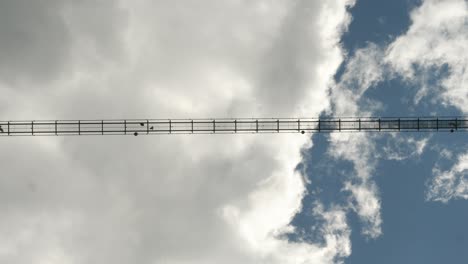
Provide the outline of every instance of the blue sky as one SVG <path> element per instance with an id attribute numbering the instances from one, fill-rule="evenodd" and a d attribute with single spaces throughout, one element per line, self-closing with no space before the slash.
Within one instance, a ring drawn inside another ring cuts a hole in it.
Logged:
<path id="1" fill-rule="evenodd" d="M 465 200 L 452 200 L 447 203 L 428 201 L 426 197 L 430 181 L 434 176 L 433 169 L 436 165 L 447 170 L 455 164 L 455 158 L 442 158 L 441 149 L 449 149 L 456 156 L 466 152 L 466 137 L 463 133 L 451 134 L 404 133 L 393 136 L 389 135 L 379 136 L 373 139 L 376 145 L 375 154 L 379 156 L 373 175 L 381 202 L 382 234 L 376 238 L 370 238 L 360 233 L 364 225 L 355 212 L 347 212 L 351 234 L 352 252 L 350 256 L 344 259 L 344 263 L 463 263 L 468 257 L 468 205 Z M 303 211 L 295 217 L 293 223 L 301 232 L 301 239 L 323 243 L 316 228 L 322 224 L 310 212 L 315 203 L 319 202 L 330 208 L 347 204 L 348 195 L 342 190 L 343 184 L 355 172 L 351 161 L 332 158 L 329 152 L 329 134 L 313 135 L 314 147 L 304 152 L 305 158 L 300 168 L 305 166 L 310 183 L 308 187 L 308 194 L 305 198 Z M 357 50 L 367 47 L 370 42 L 384 48 L 407 31 L 411 25 L 410 11 L 419 7 L 422 2 L 405 0 L 389 1 L 360 0 L 350 11 L 353 18 L 348 31 L 342 38 L 342 44 L 351 59 Z M 367 90 L 358 102 L 364 109 L 369 99 L 383 103 L 384 107 L 372 113 L 376 116 L 422 116 L 431 114 L 446 115 L 463 115 L 462 111 L 454 106 L 442 104 L 436 93 L 429 95 L 417 103 L 408 98 L 414 98 L 419 88 L 419 83 L 409 83 L 400 76 L 395 76 L 381 81 Z M 410 138 L 417 141 L 427 139 L 427 144 L 420 155 L 405 155 L 411 152 L 414 146 L 406 144 L 405 140 Z M 433 85 L 448 74 L 445 67 L 435 68 L 425 74 L 432 75 L 426 82 Z M 389 159 L 386 153 L 387 149 L 394 149 L 404 156 L 401 160 Z M 339 81 L 347 65 L 346 60 L 334 78 Z M 292 235 L 290 239 L 297 240 L 298 235 Z"/>
<path id="2" fill-rule="evenodd" d="M 261 134 L 124 136 L 30 137 L 0 137 L 0 263 L 23 264 L 37 263 L 194 264 L 219 264 L 452 263 L 462 263 L 467 257 L 468 154 L 465 135 L 461 133 L 342 133 L 305 135 L 293 133 Z M 266 117 L 468 115 L 468 53 L 468 2 L 464 0 L 251 0 L 129 0 L 111 1 L 1 0 L 0 8 L 0 120 L 71 120 Z"/>

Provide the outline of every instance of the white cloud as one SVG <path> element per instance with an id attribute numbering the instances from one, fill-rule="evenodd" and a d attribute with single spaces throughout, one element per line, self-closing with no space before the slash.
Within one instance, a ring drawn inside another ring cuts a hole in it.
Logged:
<path id="1" fill-rule="evenodd" d="M 391 44 L 387 50 L 385 59 L 395 72 L 403 76 L 409 81 L 418 84 L 422 87 L 415 98 L 417 103 L 432 90 L 436 96 L 435 103 L 441 105 L 448 105 L 457 107 L 464 114 L 468 113 L 468 90 L 466 86 L 468 62 L 468 56 L 465 51 L 468 44 L 468 3 L 463 0 L 450 0 L 446 1 L 434 0 L 425 0 L 420 7 L 414 10 L 411 15 L 412 23 L 407 33 L 399 37 Z M 457 166 L 448 171 L 442 172 L 436 167 L 432 170 L 435 176 L 427 193 L 428 200 L 447 201 L 453 198 L 466 198 L 466 189 L 462 171 L 458 171 L 462 166 L 465 155 L 461 155 Z M 433 75 L 435 71 L 443 70 L 446 66 L 447 71 L 440 80 L 433 83 L 426 81 L 427 76 Z M 446 156 L 448 153 L 440 153 Z"/>
<path id="2" fill-rule="evenodd" d="M 399 37 L 387 48 L 385 61 L 390 64 L 395 71 L 411 81 L 426 86 L 425 76 L 437 69 L 447 66 L 448 70 L 447 76 L 442 79 L 431 89 L 435 89 L 444 103 L 458 107 L 463 113 L 468 113 L 468 92 L 466 88 L 468 57 L 465 51 L 468 41 L 468 3 L 463 0 L 425 0 L 420 7 L 414 10 L 411 15 L 412 24 L 406 34 Z M 427 92 L 428 86 L 423 91 L 422 97 Z"/>
<path id="3" fill-rule="evenodd" d="M 370 102 L 367 106 L 371 105 L 369 109 L 360 109 L 358 103 L 365 91 L 372 87 L 384 79 L 384 65 L 382 62 L 382 50 L 377 45 L 370 43 L 367 47 L 356 51 L 353 57 L 348 60 L 345 70 L 338 83 L 334 85 L 331 91 L 334 104 L 333 114 L 337 116 L 358 116 L 361 114 L 364 116 L 370 116 L 372 112 L 376 110 L 380 107 L 377 102 Z"/>
<path id="4" fill-rule="evenodd" d="M 376 185 L 373 181 L 365 181 L 358 184 L 353 184 L 350 182 L 346 182 L 344 190 L 351 192 L 352 194 L 350 203 L 353 209 L 358 215 L 365 225 L 362 231 L 363 234 L 369 237 L 374 238 L 379 237 L 382 233 L 381 225 L 382 223 L 382 219 L 380 211 L 381 207 L 381 203 L 379 197 L 378 189 Z"/>
<path id="5" fill-rule="evenodd" d="M 390 134 L 391 136 L 388 141 L 386 146 L 383 146 L 383 151 L 385 155 L 381 157 L 389 160 L 400 160 L 398 161 L 406 160 L 413 157 L 419 157 L 423 153 L 426 148 L 427 144 L 429 140 L 429 137 L 418 140 L 412 137 L 401 137 L 397 134 Z"/>
<path id="6" fill-rule="evenodd" d="M 344 183 L 343 191 L 350 192 L 348 208 L 352 209 L 359 217 L 364 225 L 362 232 L 365 235 L 372 238 L 376 238 L 382 234 L 381 226 L 382 222 L 380 209 L 381 205 L 377 186 L 372 179 L 377 161 L 374 140 L 363 134 L 332 134 L 330 138 L 331 145 L 329 149 L 329 153 L 332 157 L 351 161 L 354 166 L 354 171 L 350 175 L 350 180 Z"/>
<path id="7" fill-rule="evenodd" d="M 386 47 L 380 47 L 370 42 L 367 47 L 357 50 L 354 56 L 348 60 L 345 70 L 339 82 L 333 86 L 332 91 L 333 113 L 338 116 L 371 116 L 374 111 L 385 109 L 381 102 L 363 99 L 363 93 L 381 81 L 391 79 L 397 76 L 403 77 L 405 81 L 419 86 L 413 101 L 417 105 L 422 99 L 430 95 L 435 95 L 430 104 L 456 106 L 462 113 L 468 113 L 468 91 L 466 87 L 468 59 L 464 48 L 468 45 L 468 9 L 467 2 L 463 0 L 426 0 L 411 13 L 411 24 L 407 32 L 397 38 Z M 373 141 L 373 137 L 364 137 L 360 135 L 333 135 L 331 139 L 332 145 L 330 152 L 332 156 L 349 160 L 353 162 L 356 172 L 356 176 L 361 179 L 363 189 L 367 195 L 363 201 L 373 201 L 377 199 L 377 191 L 372 182 L 366 182 L 374 172 L 375 164 L 379 158 L 402 160 L 412 157 L 417 157 L 422 154 L 429 138 L 417 140 L 411 137 L 393 138 L 383 149 L 384 156 L 375 154 Z M 429 192 L 432 200 L 439 199 L 443 200 L 457 195 L 448 195 L 447 193 L 463 193 L 464 185 L 452 184 L 450 179 L 458 179 L 451 172 L 442 173 L 435 168 L 436 180 L 448 179 L 446 184 L 434 184 Z M 380 223 L 380 219 L 376 217 L 372 218 L 366 217 L 366 202 L 359 203 L 359 193 L 354 190 L 352 199 L 356 205 L 355 209 L 364 221 L 368 219 L 377 219 L 374 223 Z M 369 206 L 375 210 L 373 216 L 379 215 L 380 206 Z M 434 73 L 441 75 L 440 79 L 434 80 Z M 353 190 L 348 186 L 345 190 Z M 406 147 L 400 147 L 403 142 Z M 379 230 L 377 227 L 370 230 Z"/>
<path id="8" fill-rule="evenodd" d="M 468 153 L 464 153 L 458 157 L 458 159 L 451 169 L 443 171 L 437 167 L 433 168 L 433 173 L 435 176 L 431 181 L 428 187 L 426 195 L 426 199 L 432 201 L 439 201 L 445 203 L 453 199 L 468 199 Z"/>
<path id="9" fill-rule="evenodd" d="M 344 183 L 343 191 L 350 192 L 348 208 L 356 212 L 364 225 L 362 232 L 365 235 L 372 238 L 376 238 L 382 234 L 381 225 L 382 221 L 380 212 L 381 206 L 377 187 L 372 179 L 377 161 L 376 149 L 373 137 L 368 134 L 354 134 L 339 133 L 330 135 L 330 147 L 328 151 L 331 156 L 337 159 L 344 159 L 352 162 L 354 166 L 354 171 L 349 176 L 350 180 Z M 329 111 L 338 116 L 372 116 L 372 112 L 382 107 L 378 102 L 369 100 L 363 108 L 360 102 L 365 91 L 371 88 L 383 79 L 383 66 L 380 59 L 382 52 L 378 46 L 371 44 L 367 48 L 358 50 L 354 56 L 347 62 L 345 70 L 338 83 L 334 84 L 331 90 L 331 95 L 332 107 Z"/>
<path id="10" fill-rule="evenodd" d="M 2 215 L 0 223 L 0 262 L 15 263 L 331 263 L 350 254 L 349 230 L 341 210 L 316 211 L 317 216 L 326 219 L 323 233 L 326 245 L 289 242 L 281 235 L 291 230 L 289 222 L 301 208 L 301 200 L 305 190 L 301 175 L 294 169 L 301 159 L 300 148 L 312 144 L 306 137 L 294 135 L 256 135 L 218 136 L 200 135 L 187 137 L 147 137 L 11 138 L 5 141 L 0 154 L 0 191 Z M 314 116 L 328 106 L 327 86 L 342 60 L 339 38 L 350 20 L 345 8 L 354 1 L 203 1 L 125 1 L 105 3 L 43 0 L 34 9 L 27 1 L 1 2 L 0 87 L 2 92 L 0 116 L 4 119 L 155 117 L 268 116 Z"/>

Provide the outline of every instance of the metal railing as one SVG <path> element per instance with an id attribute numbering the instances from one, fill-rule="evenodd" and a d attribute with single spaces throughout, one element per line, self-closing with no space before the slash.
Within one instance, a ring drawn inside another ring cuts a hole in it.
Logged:
<path id="1" fill-rule="evenodd" d="M 51 135 L 55 136 L 74 135 L 135 135 L 182 134 L 223 134 L 246 133 L 300 133 L 339 132 L 389 132 L 408 131 L 419 132 L 444 131 L 448 132 L 463 131 L 468 131 L 468 117 L 405 117 L 397 118 L 393 117 L 383 118 L 374 117 L 364 118 L 322 118 L 318 119 L 306 118 L 257 118 L 219 119 L 133 119 L 111 120 L 45 120 L 23 121 L 0 121 L 0 136 L 34 136 Z"/>

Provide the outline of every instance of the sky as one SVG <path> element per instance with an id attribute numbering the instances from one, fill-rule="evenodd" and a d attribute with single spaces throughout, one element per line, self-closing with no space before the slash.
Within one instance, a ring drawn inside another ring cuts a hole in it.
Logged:
<path id="1" fill-rule="evenodd" d="M 465 133 L 336 133 L 332 134 L 210 135 L 177 135 L 137 137 L 1 137 L 0 161 L 0 262 L 16 264 L 31 263 L 141 263 L 145 264 L 276 263 L 461 263 L 467 258 L 468 234 L 468 153 Z M 143 118 L 390 116 L 468 115 L 467 67 L 468 63 L 468 3 L 464 0 L 330 0 L 326 1 L 304 0 L 203 0 L 131 0 L 110 1 L 4 0 L 0 5 L 0 120 Z"/>

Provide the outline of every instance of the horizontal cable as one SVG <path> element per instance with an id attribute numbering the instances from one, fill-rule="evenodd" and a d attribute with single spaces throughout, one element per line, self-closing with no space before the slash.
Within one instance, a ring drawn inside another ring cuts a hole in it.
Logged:
<path id="1" fill-rule="evenodd" d="M 322 118 L 318 119 L 302 118 L 298 119 L 288 118 L 260 118 L 216 119 L 127 119 L 117 120 L 52 120 L 16 121 L 0 121 L 0 136 L 80 135 L 146 135 L 169 134 L 209 134 L 264 133 L 291 133 L 346 132 L 387 132 L 410 131 L 414 132 L 447 131 L 468 131 L 468 117 L 428 117 L 380 118 L 376 117 L 364 118 Z"/>

